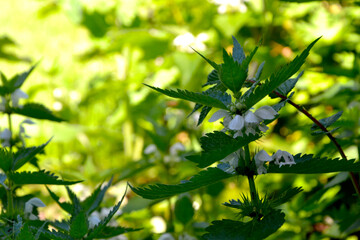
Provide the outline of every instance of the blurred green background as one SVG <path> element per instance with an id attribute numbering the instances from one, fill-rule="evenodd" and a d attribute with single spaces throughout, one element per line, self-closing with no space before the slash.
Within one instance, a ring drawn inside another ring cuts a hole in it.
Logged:
<path id="1" fill-rule="evenodd" d="M 337 135 L 349 158 L 358 158 L 359 102 L 360 3 L 355 1 L 281 1 L 259 0 L 210 0 L 206 1 L 164 0 L 16 0 L 0 2 L 0 70 L 9 77 L 25 70 L 35 63 L 40 63 L 23 87 L 32 100 L 43 103 L 68 122 L 56 123 L 41 121 L 25 128 L 30 136 L 27 145 L 39 145 L 54 136 L 39 165 L 69 179 L 84 179 L 83 183 L 73 187 L 74 191 L 87 195 L 95 186 L 113 176 L 115 184 L 111 189 L 107 201 L 110 206 L 121 197 L 127 181 L 137 186 L 156 182 L 176 183 L 193 175 L 199 170 L 193 164 L 184 160 L 183 155 L 200 150 L 198 139 L 206 132 L 221 129 L 221 124 L 206 124 L 196 127 L 197 114 L 187 118 L 193 106 L 185 102 L 174 100 L 153 92 L 142 84 L 199 91 L 211 70 L 210 66 L 193 51 L 190 46 L 217 62 L 221 61 L 222 47 L 229 51 L 232 47 L 231 35 L 236 37 L 247 53 L 254 48 L 262 37 L 263 43 L 250 67 L 251 76 L 261 62 L 266 61 L 263 77 L 270 75 L 273 71 L 291 60 L 315 38 L 323 36 L 313 49 L 305 65 L 305 73 L 299 81 L 293 99 L 296 103 L 304 105 L 316 118 L 324 118 L 344 109 L 342 126 Z M 345 173 L 336 178 L 341 185 L 328 185 L 336 174 L 320 175 L 267 175 L 257 177 L 257 183 L 261 192 L 302 185 L 305 191 L 284 207 L 288 221 L 272 239 L 322 239 L 339 238 L 358 239 L 353 232 L 359 229 L 359 223 L 355 225 L 359 211 L 352 196 L 354 191 Z M 131 227 L 144 227 L 142 231 L 126 236 L 130 239 L 157 239 L 164 231 L 175 231 L 177 237 L 199 236 L 207 224 L 216 219 L 236 217 L 236 213 L 220 205 L 230 198 L 238 198 L 241 191 L 247 191 L 246 181 L 240 177 L 237 181 L 221 183 L 188 195 L 196 212 L 190 220 L 180 221 L 174 213 L 176 197 L 159 203 L 143 200 L 129 192 L 123 210 L 122 224 Z M 266 149 L 271 152 L 280 149 L 294 153 L 312 153 L 331 157 L 338 156 L 336 150 L 325 136 L 310 136 L 311 122 L 289 105 L 281 111 L 281 117 L 273 123 L 265 138 L 253 145 L 254 150 Z M 56 205 L 52 204 L 44 188 L 23 189 L 22 191 L 36 191 L 49 205 L 44 213 L 45 217 L 55 219 L 63 214 Z M 6 126 L 6 118 L 1 116 L 1 129 Z M 260 104 L 271 104 L 277 102 L 269 99 Z M 64 193 L 64 189 L 53 187 L 55 191 Z M 24 119 L 19 117 L 14 120 L 18 122 Z"/>

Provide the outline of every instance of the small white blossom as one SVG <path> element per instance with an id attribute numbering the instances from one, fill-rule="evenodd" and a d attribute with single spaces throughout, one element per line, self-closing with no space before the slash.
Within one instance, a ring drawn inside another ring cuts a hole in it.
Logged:
<path id="1" fill-rule="evenodd" d="M 29 124 L 32 125 L 36 123 L 34 122 L 33 121 L 29 119 L 24 119 L 26 120 L 22 121 L 19 127 L 20 129 L 19 133 L 19 137 L 22 142 L 24 147 L 26 146 L 25 142 L 25 138 L 30 138 L 30 136 L 26 134 L 25 129 L 23 125 L 25 124 Z"/>
<path id="2" fill-rule="evenodd" d="M 177 36 L 173 41 L 173 43 L 179 50 L 184 51 L 191 53 L 194 51 L 190 48 L 190 46 L 200 51 L 202 51 L 206 50 L 206 46 L 204 42 L 206 42 L 209 38 L 208 34 L 204 33 L 201 33 L 195 37 L 192 33 L 188 32 L 187 33 L 180 35 Z"/>
<path id="3" fill-rule="evenodd" d="M 37 220 L 38 218 L 37 216 L 32 213 L 34 207 L 45 207 L 46 205 L 38 198 L 34 197 L 27 201 L 25 204 L 24 212 L 27 217 L 31 220 Z"/>
<path id="4" fill-rule="evenodd" d="M 283 165 L 290 165 L 296 164 L 294 160 L 294 157 L 289 153 L 285 151 L 278 150 L 273 156 L 272 156 L 275 161 L 275 164 L 279 165 L 280 168 Z M 282 160 L 284 161 L 281 161 Z"/>
<path id="5" fill-rule="evenodd" d="M 149 154 L 157 152 L 158 150 L 155 144 L 151 144 L 147 146 L 144 151 L 145 154 Z"/>
<path id="6" fill-rule="evenodd" d="M 243 149 L 239 149 L 239 150 L 233 153 L 232 153 L 220 161 L 223 163 L 229 164 L 229 167 L 224 171 L 231 174 L 233 174 L 237 171 L 235 170 L 239 165 L 239 160 L 240 158 L 243 159 L 245 158 L 245 153 Z"/>
<path id="7" fill-rule="evenodd" d="M 257 169 L 258 175 L 264 174 L 268 172 L 264 166 L 265 161 L 266 162 L 269 162 L 273 160 L 273 159 L 266 151 L 262 150 L 261 149 L 254 157 L 255 162 Z"/>
<path id="8" fill-rule="evenodd" d="M 223 110 L 219 110 L 213 114 L 209 121 L 210 122 L 214 122 L 224 117 L 223 123 L 225 131 L 228 130 L 236 131 L 233 137 L 235 138 L 239 136 L 244 136 L 242 131 L 245 127 L 244 133 L 247 135 L 251 134 L 255 135 L 258 131 L 266 132 L 269 128 L 262 122 L 265 120 L 270 120 L 274 118 L 278 114 L 272 107 L 268 106 L 264 106 L 257 109 L 254 113 L 250 110 L 246 111 L 243 115 L 235 114 L 234 118 L 229 111 Z M 244 107 L 240 103 L 236 103 L 241 107 Z M 233 108 L 233 105 L 229 106 Z"/>
<path id="9" fill-rule="evenodd" d="M 12 135 L 11 131 L 9 129 L 5 128 L 1 133 L 0 131 L 0 139 L 4 141 L 2 141 L 2 146 L 5 147 L 10 147 L 11 145 L 10 143 Z"/>
<path id="10" fill-rule="evenodd" d="M 26 93 L 19 89 L 17 89 L 11 94 L 12 106 L 16 108 L 17 107 L 21 108 L 23 106 L 19 105 L 19 101 L 21 98 L 26 99 L 29 97 Z"/>
<path id="11" fill-rule="evenodd" d="M 170 147 L 169 151 L 170 153 L 170 154 L 175 156 L 176 155 L 180 152 L 185 151 L 185 148 L 183 144 L 179 142 L 178 142 L 174 144 Z"/>
<path id="12" fill-rule="evenodd" d="M 247 11 L 247 7 L 245 3 L 243 3 L 249 0 L 211 0 L 211 2 L 216 3 L 214 4 L 218 5 L 218 13 L 223 14 L 234 11 L 245 12 Z"/>
<path id="13" fill-rule="evenodd" d="M 180 235 L 178 239 L 179 240 L 197 240 L 197 238 L 190 235 L 186 233 L 184 233 Z"/>
<path id="14" fill-rule="evenodd" d="M 93 212 L 88 218 L 89 225 L 89 229 L 92 229 L 93 228 L 101 222 L 100 218 L 99 218 L 97 213 Z"/>
<path id="15" fill-rule="evenodd" d="M 274 164 L 279 165 L 279 167 L 283 166 L 284 165 L 291 165 L 289 166 L 296 164 L 296 163 L 293 156 L 289 153 L 285 151 L 279 150 L 274 154 L 270 157 L 270 156 L 266 151 L 262 150 L 261 150 L 254 157 L 255 162 L 257 169 L 258 175 L 264 174 L 268 172 L 267 171 L 264 165 L 267 161 L 268 162 L 274 161 Z"/>

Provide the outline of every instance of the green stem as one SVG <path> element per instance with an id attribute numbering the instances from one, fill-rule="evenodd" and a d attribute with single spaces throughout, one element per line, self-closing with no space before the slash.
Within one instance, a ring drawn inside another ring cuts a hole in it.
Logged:
<path id="1" fill-rule="evenodd" d="M 13 202 L 13 194 L 12 190 L 13 188 L 13 184 L 11 180 L 9 178 L 8 182 L 7 197 L 7 212 L 9 217 L 13 216 L 14 209 Z M 8 123 L 9 129 L 11 133 L 10 144 L 10 152 L 12 155 L 12 128 L 11 113 L 8 113 Z"/>
<path id="2" fill-rule="evenodd" d="M 255 184 L 254 177 L 253 175 L 247 175 L 248 180 L 249 184 L 251 198 L 253 202 L 258 203 L 259 201 L 259 197 L 256 188 Z M 244 145 L 245 155 L 245 165 L 246 167 L 250 167 L 251 163 L 251 160 L 249 147 L 247 144 L 245 147 Z"/>

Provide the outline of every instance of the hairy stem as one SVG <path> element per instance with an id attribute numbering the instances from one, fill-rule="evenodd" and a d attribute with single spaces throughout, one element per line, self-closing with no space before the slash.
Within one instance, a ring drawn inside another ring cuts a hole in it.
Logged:
<path id="1" fill-rule="evenodd" d="M 333 142 L 337 149 L 343 159 L 347 160 L 347 158 L 342 148 L 333 135 L 328 131 L 326 127 L 309 113 L 304 107 L 300 106 L 289 99 L 285 96 L 275 91 L 273 91 L 277 96 L 284 100 L 285 100 L 299 111 L 303 113 L 306 116 L 323 131 L 325 132 L 329 139 Z M 353 172 L 349 172 L 349 173 L 351 180 L 356 192 L 359 196 L 360 198 L 360 187 L 355 175 Z"/>
<path id="2" fill-rule="evenodd" d="M 342 148 L 333 135 L 328 131 L 326 127 L 322 124 L 315 118 L 303 107 L 295 103 L 289 99 L 285 96 L 275 91 L 272 92 L 275 94 L 283 100 L 285 100 L 299 111 L 301 112 L 309 118 L 315 124 L 323 131 L 325 132 L 329 139 L 333 142 L 337 149 L 343 159 L 347 160 L 347 158 Z M 358 196 L 360 197 L 360 187 L 355 175 L 353 172 L 349 172 L 350 177 L 353 185 Z M 248 79 L 247 81 L 250 82 L 254 83 L 256 81 Z"/>
<path id="3" fill-rule="evenodd" d="M 259 202 L 259 198 L 255 185 L 254 176 L 252 175 L 247 175 L 248 181 L 249 183 L 250 193 L 252 201 L 257 203 Z M 250 167 L 251 161 L 249 146 L 247 144 L 244 148 L 245 152 L 245 165 L 246 167 Z"/>

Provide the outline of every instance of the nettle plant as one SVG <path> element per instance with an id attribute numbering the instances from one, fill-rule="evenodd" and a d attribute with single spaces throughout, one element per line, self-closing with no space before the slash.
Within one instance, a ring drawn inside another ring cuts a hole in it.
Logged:
<path id="1" fill-rule="evenodd" d="M 304 108 L 290 100 L 295 92 L 291 92 L 302 73 L 295 78 L 290 78 L 299 71 L 310 51 L 319 38 L 312 42 L 303 52 L 273 74 L 267 79 L 262 80 L 261 75 L 264 63 L 259 66 L 254 78 L 248 78 L 248 70 L 249 64 L 258 48 L 257 46 L 247 57 L 237 40 L 233 38 L 233 50 L 232 55 L 223 50 L 223 64 L 218 64 L 197 53 L 214 68 L 203 87 L 208 87 L 205 91 L 198 93 L 185 90 L 166 90 L 151 86 L 147 86 L 168 96 L 190 101 L 196 103 L 193 112 L 201 110 L 198 124 L 201 124 L 212 108 L 220 109 L 213 114 L 208 121 L 213 122 L 222 119 L 223 130 L 209 133 L 199 139 L 203 150 L 200 154 L 187 156 L 188 160 L 196 163 L 199 168 L 206 168 L 193 177 L 178 184 L 172 185 L 158 184 L 145 187 L 131 187 L 133 191 L 144 198 L 151 199 L 162 199 L 203 187 L 225 179 L 232 178 L 238 179 L 238 176 L 246 176 L 251 194 L 240 193 L 240 199 L 232 199 L 223 204 L 227 207 L 237 209 L 240 220 L 225 219 L 213 221 L 211 225 L 205 229 L 207 233 L 203 235 L 203 239 L 263 239 L 275 232 L 283 225 L 285 215 L 278 206 L 287 202 L 295 195 L 302 191 L 301 186 L 289 189 L 283 192 L 259 194 L 254 179 L 257 175 L 276 173 L 315 174 L 345 171 L 349 172 L 357 194 L 359 194 L 359 187 L 353 172 L 360 172 L 360 163 L 347 159 L 340 145 L 332 134 L 337 129 L 327 130 L 333 123 L 340 118 L 341 112 L 325 119 L 317 120 Z M 252 151 L 248 145 L 262 138 L 268 129 L 267 125 L 277 118 L 280 110 L 287 102 L 303 113 L 314 123 L 311 129 L 313 134 L 326 134 L 336 146 L 342 158 L 317 157 L 313 155 L 300 153 L 295 155 L 291 154 L 284 149 L 280 149 L 271 155 L 264 150 Z M 273 106 L 263 106 L 255 110 L 254 106 L 267 96 L 281 99 L 279 103 Z M 216 167 L 211 166 L 218 162 Z"/>
<path id="2" fill-rule="evenodd" d="M 35 65 L 27 71 L 17 75 L 8 80 L 4 74 L 0 73 L 2 84 L 0 88 L 0 113 L 7 115 L 8 127 L 2 126 L 0 135 L 2 147 L 0 151 L 0 198 L 1 202 L 0 225 L 0 239 L 25 239 L 29 240 L 36 239 L 98 239 L 111 238 L 127 232 L 137 230 L 113 225 L 110 222 L 118 210 L 126 194 L 126 189 L 122 198 L 112 209 L 100 208 L 101 203 L 107 190 L 111 184 L 112 180 L 105 184 L 100 184 L 93 193 L 82 201 L 71 190 L 68 186 L 83 181 L 73 181 L 61 180 L 51 172 L 41 169 L 38 163 L 37 154 L 45 154 L 44 149 L 50 140 L 42 145 L 34 147 L 26 147 L 25 142 L 26 134 L 24 124 L 35 124 L 29 119 L 25 119 L 20 125 L 19 133 L 15 134 L 11 115 L 16 114 L 37 119 L 44 119 L 57 122 L 64 120 L 56 116 L 42 104 L 34 103 L 19 104 L 20 99 L 29 97 L 20 88 L 33 70 Z M 44 184 L 52 198 L 70 217 L 60 221 L 53 221 L 39 218 L 38 207 L 46 207 L 41 199 L 33 194 L 29 194 L 22 196 L 17 196 L 17 190 L 27 185 Z M 70 202 L 64 202 L 46 185 L 65 185 Z M 26 171 L 22 170 L 25 164 L 32 164 L 38 171 Z"/>

